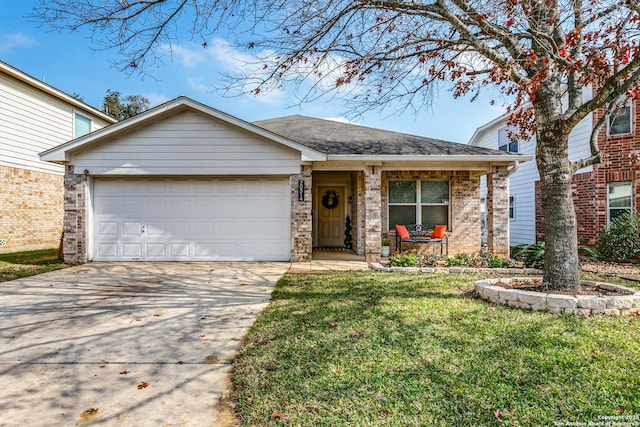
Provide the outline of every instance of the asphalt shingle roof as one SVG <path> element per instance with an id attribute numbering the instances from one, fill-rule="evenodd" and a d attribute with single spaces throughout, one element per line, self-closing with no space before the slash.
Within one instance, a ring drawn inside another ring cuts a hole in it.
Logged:
<path id="1" fill-rule="evenodd" d="M 508 154 L 501 151 L 413 135 L 327 120 L 297 115 L 283 117 L 252 122 L 257 126 L 315 150 L 328 155 L 399 155 L 416 156 L 425 155 L 429 156 L 446 155 L 491 155 Z"/>

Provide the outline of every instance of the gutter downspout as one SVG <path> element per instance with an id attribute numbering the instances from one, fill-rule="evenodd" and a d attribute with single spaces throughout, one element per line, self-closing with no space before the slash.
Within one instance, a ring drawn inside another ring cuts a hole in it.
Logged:
<path id="1" fill-rule="evenodd" d="M 507 177 L 508 178 L 514 173 L 517 171 L 520 163 L 521 162 L 516 160 L 514 166 L 508 170 Z"/>

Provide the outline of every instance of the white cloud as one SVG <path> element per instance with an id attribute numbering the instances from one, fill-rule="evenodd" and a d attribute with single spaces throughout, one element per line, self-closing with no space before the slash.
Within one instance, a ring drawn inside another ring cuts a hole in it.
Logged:
<path id="1" fill-rule="evenodd" d="M 261 71 L 261 62 L 258 56 L 270 55 L 270 52 L 263 51 L 256 55 L 245 53 L 232 46 L 225 39 L 215 38 L 208 43 L 207 47 L 192 47 L 181 45 L 165 45 L 163 48 L 171 52 L 172 57 L 181 66 L 188 70 L 190 76 L 186 78 L 186 85 L 191 90 L 203 93 L 210 93 L 216 90 L 212 77 L 217 73 L 230 73 L 241 72 L 246 74 L 259 75 Z M 251 97 L 251 102 L 256 102 L 270 106 L 280 106 L 291 97 L 282 90 L 275 88 L 261 90 L 259 95 Z M 245 100 L 249 98 L 248 94 L 256 88 L 249 82 L 239 83 L 232 95 L 242 95 Z"/>
<path id="2" fill-rule="evenodd" d="M 200 77 L 187 77 L 187 84 L 190 89 L 199 92 L 207 93 L 212 91 L 212 87 L 210 83 L 205 82 L 204 78 Z"/>
<path id="3" fill-rule="evenodd" d="M 197 50 L 177 44 L 172 44 L 171 46 L 167 45 L 163 46 L 163 48 L 171 53 L 173 59 L 174 59 L 180 64 L 187 68 L 192 69 L 200 65 L 207 59 L 207 55 L 204 50 L 204 48 Z"/>
<path id="4" fill-rule="evenodd" d="M 348 124 L 352 124 L 352 121 L 344 117 L 340 116 L 338 117 L 326 117 L 322 119 L 327 120 L 343 123 Z"/>
<path id="5" fill-rule="evenodd" d="M 143 96 L 149 100 L 151 109 L 152 108 L 166 102 L 167 102 L 172 99 L 172 98 L 162 94 L 160 94 L 156 92 L 149 92 L 143 95 Z"/>
<path id="6" fill-rule="evenodd" d="M 4 54 L 20 48 L 29 48 L 36 45 L 37 43 L 36 39 L 30 36 L 26 35 L 22 33 L 11 33 L 0 36 L 0 54 Z"/>

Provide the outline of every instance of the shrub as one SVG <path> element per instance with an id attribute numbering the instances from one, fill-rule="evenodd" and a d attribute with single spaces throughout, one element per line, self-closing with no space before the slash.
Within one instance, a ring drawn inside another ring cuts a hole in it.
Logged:
<path id="1" fill-rule="evenodd" d="M 511 257 L 515 260 L 522 261 L 525 267 L 530 268 L 544 269 L 545 245 L 544 241 L 533 244 L 521 244 L 511 248 Z M 595 258 L 599 258 L 600 254 L 598 250 L 587 246 L 580 245 L 578 249 L 585 252 Z"/>
<path id="2" fill-rule="evenodd" d="M 632 258 L 640 252 L 640 213 L 636 211 L 632 211 L 617 216 L 610 221 L 609 225 L 605 226 L 601 231 L 598 240 L 597 250 L 603 257 L 618 260 L 623 260 Z"/>
<path id="3" fill-rule="evenodd" d="M 447 257 L 446 258 L 445 260 L 449 266 L 466 266 L 470 265 L 470 259 L 469 255 L 462 253 Z"/>
<path id="4" fill-rule="evenodd" d="M 533 244 L 523 244 L 513 247 L 511 251 L 511 257 L 514 259 L 520 260 L 524 262 L 524 266 L 530 268 L 542 268 L 544 264 L 545 247 L 544 242 L 540 242 Z"/>
<path id="5" fill-rule="evenodd" d="M 509 259 L 504 259 L 493 255 L 488 258 L 487 263 L 488 267 L 493 268 L 503 268 L 512 266 L 512 261 Z"/>
<path id="6" fill-rule="evenodd" d="M 395 254 L 389 258 L 390 264 L 393 267 L 408 267 L 420 265 L 420 261 L 417 255 L 413 253 L 408 253 L 406 254 Z"/>

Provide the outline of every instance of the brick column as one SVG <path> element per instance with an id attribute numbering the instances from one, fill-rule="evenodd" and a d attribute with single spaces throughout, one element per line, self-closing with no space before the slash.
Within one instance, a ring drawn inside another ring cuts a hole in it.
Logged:
<path id="1" fill-rule="evenodd" d="M 365 200 L 365 258 L 366 262 L 379 262 L 381 259 L 381 195 L 381 165 L 366 165 L 364 174 Z"/>
<path id="2" fill-rule="evenodd" d="M 63 228 L 64 234 L 63 243 L 64 257 L 65 263 L 72 265 L 86 263 L 88 259 L 87 243 L 88 241 L 87 218 L 87 199 L 88 195 L 86 175 L 78 175 L 73 173 L 73 166 L 65 166 L 64 189 L 64 217 Z"/>
<path id="3" fill-rule="evenodd" d="M 487 240 L 488 248 L 492 255 L 507 258 L 509 257 L 509 220 L 508 216 L 509 208 L 509 191 L 508 171 L 506 166 L 494 166 L 491 173 L 487 175 Z"/>
<path id="4" fill-rule="evenodd" d="M 365 183 L 364 172 L 358 171 L 356 178 L 356 206 L 357 212 L 355 225 L 353 229 L 355 230 L 354 234 L 355 238 L 354 241 L 356 254 L 363 256 L 365 255 L 365 232 L 366 228 L 365 219 L 366 206 L 365 199 Z"/>
<path id="5" fill-rule="evenodd" d="M 291 185 L 292 189 L 291 198 L 291 261 L 297 262 L 302 261 L 310 261 L 312 256 L 312 196 L 313 190 L 311 165 L 302 165 L 300 174 L 291 176 Z M 304 181 L 304 201 L 298 201 L 299 183 L 300 179 Z"/>

